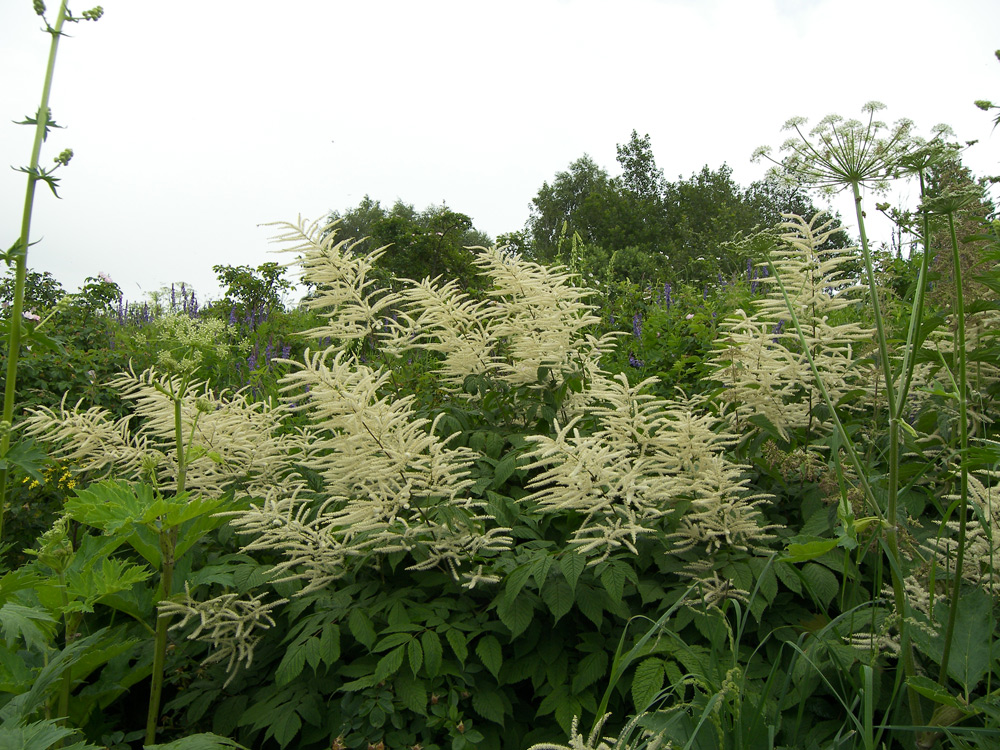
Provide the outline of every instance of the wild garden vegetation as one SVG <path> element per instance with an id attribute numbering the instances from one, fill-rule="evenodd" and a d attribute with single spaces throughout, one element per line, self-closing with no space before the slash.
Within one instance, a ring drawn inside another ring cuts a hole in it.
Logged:
<path id="1" fill-rule="evenodd" d="M 0 476 L 3 563 L 0 588 L 0 747 L 502 749 L 995 747 L 1000 740 L 997 633 L 998 441 L 1000 230 L 985 184 L 971 176 L 945 130 L 921 139 L 908 121 L 882 124 L 872 103 L 858 120 L 791 121 L 770 179 L 743 190 L 722 167 L 670 184 L 654 164 L 648 136 L 619 147 L 622 177 L 611 178 L 585 157 L 540 189 L 528 227 L 493 243 L 448 207 L 385 209 L 370 199 L 328 221 L 274 225 L 283 263 L 216 268 L 225 298 L 206 305 L 180 283 L 141 303 L 126 302 L 109 276 L 95 276 L 74 296 L 26 265 L 34 185 L 56 180 L 39 165 L 51 74 L 38 113 L 25 121 L 38 130 L 21 237 L 5 256 L 13 272 L 0 288 L 8 331 Z M 837 222 L 817 214 L 808 188 L 853 191 L 860 237 L 855 248 Z M 863 204 L 863 193 L 906 178 L 919 184 L 921 203 L 911 208 Z M 896 219 L 895 247 L 874 248 L 865 232 L 866 208 Z M 282 302 L 296 270 L 309 292 L 296 307 Z M 50 30 L 54 48 L 70 15 L 63 3 Z"/>

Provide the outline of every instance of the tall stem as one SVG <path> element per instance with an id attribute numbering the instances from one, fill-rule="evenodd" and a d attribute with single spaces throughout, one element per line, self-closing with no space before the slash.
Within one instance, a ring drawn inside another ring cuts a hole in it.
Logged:
<path id="1" fill-rule="evenodd" d="M 901 656 L 906 676 L 910 678 L 916 676 L 916 667 L 907 619 L 908 607 L 902 576 L 901 560 L 898 544 L 898 495 L 899 473 L 900 411 L 897 407 L 895 384 L 888 349 L 888 340 L 883 319 L 874 269 L 865 226 L 859 182 L 852 182 L 852 187 L 864 261 L 869 287 L 875 321 L 879 356 L 889 409 L 889 444 L 886 512 L 886 522 L 883 527 L 885 547 L 889 557 L 889 565 L 895 606 L 897 611 Z M 918 726 L 923 724 L 919 694 L 907 685 L 907 695 L 913 724 Z"/>
<path id="2" fill-rule="evenodd" d="M 965 335 L 965 313 L 962 280 L 961 261 L 954 222 L 953 212 L 948 212 L 948 220 L 951 240 L 956 291 L 955 314 L 957 318 L 957 327 L 954 351 L 958 372 L 959 425 L 960 433 L 960 497 L 958 546 L 950 599 L 949 615 L 945 633 L 945 640 L 938 681 L 943 685 L 947 678 L 947 671 L 955 627 L 964 563 L 968 508 L 968 467 L 967 463 L 968 443 L 967 397 L 967 357 Z"/>
<path id="3" fill-rule="evenodd" d="M 150 745 L 154 744 L 159 720 L 159 713 L 163 687 L 169 620 L 169 615 L 158 614 L 154 640 L 154 658 L 152 667 L 150 692 L 145 739 L 145 744 Z M 177 526 L 160 530 L 161 566 L 161 600 L 167 599 L 171 595 L 175 562 L 175 554 L 179 531 Z M 175 440 L 178 466 L 176 491 L 178 495 L 184 492 L 186 473 L 186 455 L 183 438 L 182 403 L 187 384 L 183 381 L 178 393 L 174 393 L 171 386 L 171 396 L 173 400 Z"/>
<path id="4" fill-rule="evenodd" d="M 15 400 L 16 376 L 21 340 L 21 330 L 26 272 L 27 250 L 29 246 L 31 221 L 41 148 L 45 137 L 49 114 L 49 100 L 61 30 L 67 15 L 66 0 L 62 0 L 54 26 L 49 29 L 51 36 L 50 49 L 40 104 L 37 114 L 35 136 L 32 150 L 20 233 L 15 253 L 15 273 L 14 296 L 9 312 L 9 326 L 5 385 L 2 421 L 8 425 L 12 424 Z M 6 497 L 9 468 L 0 469 L 0 542 L 3 538 L 3 524 L 6 508 Z M 10 447 L 10 432 L 8 428 L 0 438 L 0 456 L 6 455 Z"/>

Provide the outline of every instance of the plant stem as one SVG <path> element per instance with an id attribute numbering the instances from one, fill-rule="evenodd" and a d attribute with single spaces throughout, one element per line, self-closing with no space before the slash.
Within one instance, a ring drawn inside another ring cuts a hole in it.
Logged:
<path id="1" fill-rule="evenodd" d="M 169 619 L 168 615 L 158 614 L 154 642 L 154 658 L 152 668 L 150 694 L 147 718 L 145 744 L 150 745 L 154 744 L 158 723 L 164 676 Z M 186 455 L 183 438 L 182 403 L 188 383 L 184 380 L 175 394 L 172 387 L 170 395 L 173 401 L 175 442 L 178 466 L 176 489 L 178 495 L 184 492 L 186 473 Z M 175 554 L 179 531 L 178 526 L 162 528 L 160 532 L 160 545 L 162 558 L 161 569 L 161 601 L 166 599 L 171 595 L 175 562 Z"/>
<path id="2" fill-rule="evenodd" d="M 958 372 L 959 421 L 960 437 L 960 492 L 958 544 L 947 626 L 938 682 L 943 685 L 947 679 L 947 671 L 955 628 L 964 564 L 968 509 L 968 467 L 967 462 L 968 442 L 967 395 L 967 357 L 965 337 L 965 313 L 962 283 L 961 261 L 954 222 L 954 213 L 949 211 L 948 216 L 956 290 L 955 314 L 957 318 L 957 327 L 954 351 Z"/>
<path id="3" fill-rule="evenodd" d="M 898 503 L 900 420 L 899 415 L 901 407 L 897 408 L 895 384 L 888 349 L 888 343 L 869 244 L 866 233 L 859 182 L 853 181 L 852 187 L 864 261 L 875 322 L 879 356 L 889 408 L 889 445 L 886 512 L 886 522 L 883 526 L 885 549 L 889 558 L 889 565 L 900 638 L 900 651 L 905 673 L 908 679 L 916 676 L 916 667 L 907 619 L 908 609 L 898 544 Z M 923 725 L 922 711 L 919 694 L 907 684 L 907 696 L 913 725 Z"/>
<path id="4" fill-rule="evenodd" d="M 35 190 L 38 179 L 37 172 L 41 148 L 45 138 L 49 115 L 49 101 L 58 46 L 62 27 L 67 16 L 66 6 L 67 0 L 61 1 L 54 28 L 48 28 L 51 35 L 50 49 L 39 109 L 37 113 L 35 135 L 31 156 L 20 235 L 14 252 L 15 260 L 15 274 L 14 295 L 10 309 L 6 372 L 2 421 L 12 425 L 14 409 L 17 367 L 21 341 L 21 331 L 26 273 L 26 265 Z M 6 497 L 9 468 L 0 469 L 0 542 L 3 538 L 3 524 L 6 508 Z M 0 441 L 0 456 L 6 455 L 10 447 L 10 431 L 5 430 Z"/>

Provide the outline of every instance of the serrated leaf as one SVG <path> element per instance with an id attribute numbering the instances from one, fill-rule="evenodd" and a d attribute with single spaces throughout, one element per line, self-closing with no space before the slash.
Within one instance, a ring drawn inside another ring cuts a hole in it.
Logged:
<path id="1" fill-rule="evenodd" d="M 440 670 L 442 661 L 443 650 L 440 638 L 435 631 L 427 630 L 421 636 L 421 642 L 424 654 L 424 668 L 428 677 L 433 678 L 437 676 Z"/>
<path id="2" fill-rule="evenodd" d="M 511 637 L 516 637 L 526 629 L 532 620 L 534 612 L 534 607 L 531 601 L 526 597 L 518 597 L 511 602 L 501 601 L 497 609 L 498 616 L 511 633 Z"/>
<path id="3" fill-rule="evenodd" d="M 537 557 L 532 567 L 532 575 L 539 591 L 543 590 L 550 569 L 552 565 L 552 558 L 547 554 L 543 553 Z"/>
<path id="4" fill-rule="evenodd" d="M 572 684 L 572 693 L 577 694 L 590 685 L 603 678 L 607 671 L 609 657 L 607 651 L 601 650 L 586 655 L 579 663 Z"/>
<path id="5" fill-rule="evenodd" d="M 227 750 L 231 749 L 246 750 L 244 746 L 229 738 L 211 733 L 200 733 L 192 735 L 164 744 L 159 744 L 146 746 L 146 750 Z"/>
<path id="6" fill-rule="evenodd" d="M 45 653 L 48 642 L 55 636 L 55 620 L 50 614 L 41 608 L 24 606 L 13 602 L 7 602 L 0 609 L 0 624 L 7 646 L 12 647 L 22 640 L 29 650 Z"/>
<path id="7" fill-rule="evenodd" d="M 462 632 L 454 628 L 449 628 L 445 633 L 447 639 L 453 651 L 460 662 L 464 665 L 468 655 L 467 640 Z"/>
<path id="8" fill-rule="evenodd" d="M 568 583 L 571 589 L 575 592 L 577 582 L 586 565 L 586 561 L 584 557 L 572 551 L 565 551 L 559 561 L 559 565 L 564 577 Z"/>
<path id="9" fill-rule="evenodd" d="M 304 649 L 293 646 L 287 650 L 275 673 L 275 679 L 278 685 L 282 685 L 287 684 L 297 677 L 303 670 L 306 658 Z"/>
<path id="10" fill-rule="evenodd" d="M 393 683 L 396 695 L 406 708 L 418 714 L 426 716 L 428 701 L 426 689 L 422 681 L 413 677 L 404 671 L 399 673 Z"/>
<path id="11" fill-rule="evenodd" d="M 397 672 L 401 667 L 405 657 L 406 649 L 405 645 L 400 645 L 382 657 L 376 665 L 375 676 L 378 681 L 383 681 Z"/>
<path id="12" fill-rule="evenodd" d="M 280 713 L 277 719 L 270 726 L 270 731 L 279 745 L 283 748 L 292 742 L 299 732 L 301 728 L 301 720 L 298 714 L 293 710 L 287 709 Z"/>
<path id="13" fill-rule="evenodd" d="M 531 575 L 532 569 L 531 564 L 524 564 L 514 569 L 511 573 L 506 576 L 504 583 L 504 599 L 508 604 L 516 598 Z"/>
<path id="14" fill-rule="evenodd" d="M 487 635 L 479 639 L 476 646 L 476 652 L 483 664 L 499 682 L 499 674 L 503 659 L 502 654 L 502 650 L 499 642 L 493 635 Z"/>
<path id="15" fill-rule="evenodd" d="M 320 645 L 320 639 L 317 637 L 312 637 L 307 640 L 302 648 L 305 655 L 305 659 L 315 673 L 322 659 L 322 653 Z"/>
<path id="16" fill-rule="evenodd" d="M 631 693 L 636 713 L 647 711 L 655 697 L 663 687 L 664 677 L 664 669 L 663 660 L 656 658 L 647 658 L 637 666 L 633 677 Z"/>
<path id="17" fill-rule="evenodd" d="M 341 651 L 340 646 L 340 630 L 338 624 L 330 622 L 324 625 L 320 638 L 320 650 L 321 658 L 328 666 L 332 666 L 339 660 Z"/>
<path id="18" fill-rule="evenodd" d="M 578 608 L 599 629 L 603 621 L 604 603 L 600 592 L 592 587 L 584 585 L 577 588 L 575 601 Z"/>
<path id="19" fill-rule="evenodd" d="M 623 565 L 612 562 L 607 565 L 601 574 L 600 579 L 603 586 L 614 603 L 620 603 L 623 598 L 624 583 L 626 579 L 626 574 Z"/>
<path id="20" fill-rule="evenodd" d="M 359 608 L 353 608 L 348 617 L 348 626 L 352 634 L 357 641 L 370 649 L 374 643 L 376 638 L 376 634 L 373 625 L 365 612 Z"/>
<path id="21" fill-rule="evenodd" d="M 423 650 L 420 641 L 413 637 L 410 640 L 407 644 L 407 653 L 410 667 L 414 676 L 417 675 L 423 663 Z"/>
<path id="22" fill-rule="evenodd" d="M 494 472 L 494 477 L 490 487 L 493 489 L 497 489 L 505 483 L 513 473 L 516 467 L 516 454 L 512 452 L 508 454 L 495 465 Z"/>
<path id="23" fill-rule="evenodd" d="M 476 689 L 473 694 L 472 698 L 473 708 L 479 715 L 488 720 L 503 726 L 504 725 L 505 705 L 502 696 L 495 691 L 484 689 Z"/>
<path id="24" fill-rule="evenodd" d="M 549 579 L 541 593 L 541 597 L 554 617 L 555 623 L 571 610 L 574 600 L 573 590 L 562 576 L 556 576 Z"/>
<path id="25" fill-rule="evenodd" d="M 839 584 L 837 578 L 829 569 L 814 562 L 808 562 L 802 569 L 802 575 L 808 592 L 824 607 L 828 606 L 839 591 Z"/>
<path id="26" fill-rule="evenodd" d="M 810 541 L 805 543 L 793 543 L 788 545 L 785 555 L 780 558 L 780 561 L 788 563 L 796 563 L 809 561 L 820 557 L 836 547 L 839 540 L 835 539 L 822 539 Z"/>

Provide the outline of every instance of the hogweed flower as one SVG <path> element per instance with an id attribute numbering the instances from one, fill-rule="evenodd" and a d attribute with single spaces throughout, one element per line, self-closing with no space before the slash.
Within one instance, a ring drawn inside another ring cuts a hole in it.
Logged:
<path id="1" fill-rule="evenodd" d="M 866 186 L 877 191 L 885 191 L 888 180 L 899 173 L 905 158 L 913 148 L 912 121 L 905 119 L 898 120 L 891 128 L 884 122 L 876 119 L 876 113 L 885 108 L 880 102 L 869 102 L 863 108 L 867 120 L 845 119 L 837 114 L 824 117 L 809 133 L 804 132 L 805 118 L 792 118 L 786 122 L 784 129 L 794 131 L 797 136 L 787 140 L 780 149 L 785 155 L 779 161 L 771 156 L 769 147 L 757 148 L 752 158 L 756 162 L 765 157 L 776 165 L 778 174 L 799 184 L 818 188 L 829 194 L 836 193 L 850 186 Z"/>

